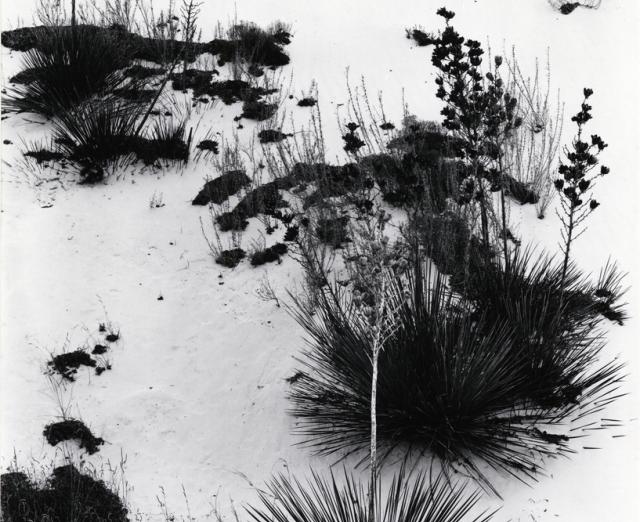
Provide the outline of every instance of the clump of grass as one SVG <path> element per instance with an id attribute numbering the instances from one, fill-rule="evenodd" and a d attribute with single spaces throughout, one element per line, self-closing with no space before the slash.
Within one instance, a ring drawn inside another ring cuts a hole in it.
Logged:
<path id="1" fill-rule="evenodd" d="M 28 70 L 29 82 L 11 88 L 5 102 L 8 110 L 19 112 L 33 112 L 49 117 L 59 114 L 96 95 L 111 92 L 122 83 L 124 77 L 117 71 L 129 63 L 130 59 L 128 47 L 110 36 L 109 32 L 95 30 L 89 26 L 80 26 L 73 32 L 63 27 L 43 27 L 34 32 L 38 45 L 27 52 L 23 60 L 23 75 Z"/>
<path id="2" fill-rule="evenodd" d="M 234 249 L 224 250 L 216 257 L 215 261 L 216 263 L 228 268 L 235 268 L 246 256 L 246 252 L 241 248 L 232 248 Z"/>
<path id="3" fill-rule="evenodd" d="M 251 266 L 259 266 L 267 263 L 274 262 L 280 263 L 281 257 L 287 253 L 288 249 L 287 245 L 283 243 L 278 243 L 270 247 L 254 252 L 251 257 Z"/>
<path id="4" fill-rule="evenodd" d="M 99 446 L 104 443 L 103 438 L 95 437 L 91 431 L 82 421 L 74 419 L 66 419 L 59 422 L 48 424 L 44 429 L 43 434 L 47 441 L 51 446 L 55 446 L 60 442 L 68 440 L 77 440 L 80 448 L 86 449 L 89 454 L 93 454 L 99 451 Z"/>
<path id="5" fill-rule="evenodd" d="M 128 522 L 128 511 L 123 502 L 104 482 L 80 471 L 71 465 L 54 468 L 51 476 L 42 484 L 37 483 L 23 472 L 15 471 L 1 474 L 0 481 L 2 491 L 1 506 L 3 519 L 10 521 L 42 521 L 46 520 L 59 521 L 91 520 L 98 522 Z"/>
<path id="6" fill-rule="evenodd" d="M 81 366 L 96 367 L 96 361 L 85 351 L 81 349 L 63 353 L 53 356 L 52 360 L 47 363 L 51 371 L 59 374 L 65 379 L 69 381 L 74 381 L 78 370 Z"/>

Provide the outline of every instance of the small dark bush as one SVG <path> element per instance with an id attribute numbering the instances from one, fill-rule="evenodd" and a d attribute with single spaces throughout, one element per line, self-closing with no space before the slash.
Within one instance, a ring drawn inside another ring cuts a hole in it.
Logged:
<path id="1" fill-rule="evenodd" d="M 95 437 L 87 426 L 81 421 L 72 419 L 62 421 L 50 424 L 45 427 L 43 434 L 47 441 L 51 446 L 55 446 L 60 442 L 68 440 L 77 440 L 80 448 L 86 449 L 89 454 L 93 454 L 99 451 L 99 446 L 104 443 L 103 438 Z"/>
<path id="2" fill-rule="evenodd" d="M 246 257 L 246 253 L 243 249 L 239 248 L 233 248 L 235 249 L 225 250 L 221 252 L 221 253 L 215 260 L 216 263 L 229 268 L 234 268 Z"/>
<path id="3" fill-rule="evenodd" d="M 332 472 L 327 479 L 314 472 L 305 483 L 282 474 L 272 480 L 267 486 L 266 491 L 258 490 L 262 506 L 258 508 L 250 506 L 246 509 L 255 522 L 368 522 L 372 519 L 369 510 L 368 493 L 358 481 L 344 470 L 344 481 L 338 481 Z M 475 516 L 471 515 L 480 498 L 479 492 L 466 494 L 463 487 L 450 484 L 449 480 L 442 474 L 432 478 L 423 472 L 411 476 L 407 475 L 403 466 L 384 495 L 380 486 L 375 492 L 376 518 L 376 522 L 488 522 L 493 516 L 485 514 Z"/>
<path id="4" fill-rule="evenodd" d="M 299 235 L 299 226 L 297 225 L 289 225 L 286 229 L 283 240 L 286 242 L 289 242 L 296 241 Z"/>
<path id="5" fill-rule="evenodd" d="M 261 251 L 254 252 L 251 257 L 251 266 L 257 266 L 262 265 L 271 262 L 280 262 L 280 257 L 287 253 L 288 248 L 286 244 L 282 243 L 278 243 Z"/>
<path id="6" fill-rule="evenodd" d="M 84 350 L 79 349 L 71 352 L 67 352 L 54 356 L 48 364 L 52 371 L 58 373 L 64 378 L 70 381 L 74 381 L 76 373 L 80 366 L 95 367 L 97 362 Z"/>
<path id="7" fill-rule="evenodd" d="M 25 473 L 19 472 L 3 473 L 0 478 L 2 494 L 1 499 L 2 518 L 8 522 L 52 521 L 61 522 L 65 521 L 128 522 L 127 510 L 122 500 L 101 481 L 79 471 L 72 464 L 53 469 L 52 476 L 41 486 L 32 481 Z"/>
<path id="8" fill-rule="evenodd" d="M 101 355 L 107 352 L 109 348 L 105 346 L 100 344 L 96 344 L 93 349 L 91 353 L 94 355 Z"/>
<path id="9" fill-rule="evenodd" d="M 217 216 L 216 221 L 222 231 L 235 230 L 244 230 L 248 224 L 247 219 L 262 214 L 272 215 L 278 209 L 288 206 L 287 202 L 281 196 L 279 190 L 280 188 L 289 186 L 286 181 L 276 180 L 260 186 L 247 194 L 232 211 Z"/>
<path id="10" fill-rule="evenodd" d="M 275 93 L 278 89 L 267 89 L 260 87 L 255 87 L 242 80 L 227 80 L 219 82 L 213 82 L 206 93 L 213 97 L 218 97 L 227 105 L 241 101 L 248 103 L 258 103 L 261 97 L 266 95 Z"/>
<path id="11" fill-rule="evenodd" d="M 252 180 L 241 170 L 234 170 L 225 173 L 218 177 L 210 181 L 206 182 L 204 186 L 192 202 L 193 205 L 206 205 L 210 203 L 220 204 L 227 200 L 232 195 L 236 193 L 243 187 L 249 184 Z"/>
<path id="12" fill-rule="evenodd" d="M 258 121 L 263 121 L 272 117 L 277 111 L 278 105 L 274 103 L 269 103 L 259 100 L 255 101 L 244 101 L 243 108 L 242 117 Z"/>
<path id="13" fill-rule="evenodd" d="M 217 155 L 219 152 L 219 144 L 217 141 L 206 139 L 197 144 L 197 148 L 203 151 L 207 151 Z"/>
<path id="14" fill-rule="evenodd" d="M 265 31 L 253 23 L 243 22 L 232 27 L 229 35 L 233 44 L 233 51 L 246 61 L 250 63 L 276 67 L 287 65 L 290 60 L 283 50 L 283 46 L 289 44 L 291 35 L 282 24 L 277 24 Z M 236 56 L 226 56 L 222 55 L 221 59 L 225 61 L 233 61 Z"/>
<path id="15" fill-rule="evenodd" d="M 562 14 L 567 15 L 573 12 L 576 8 L 580 6 L 580 2 L 566 2 L 561 5 L 559 9 Z"/>
<path id="16" fill-rule="evenodd" d="M 258 136 L 260 143 L 272 143 L 281 141 L 291 136 L 290 134 L 286 134 L 278 130 L 267 129 L 269 130 L 263 130 L 258 133 Z"/>
<path id="17" fill-rule="evenodd" d="M 316 105 L 317 101 L 315 98 L 311 97 L 307 97 L 300 99 L 297 103 L 298 106 L 303 107 L 311 107 Z"/>
<path id="18" fill-rule="evenodd" d="M 193 96 L 196 98 L 203 95 L 208 94 L 213 76 L 213 71 L 189 69 L 185 72 L 175 73 L 171 73 L 172 87 L 175 90 L 180 90 L 193 89 Z"/>

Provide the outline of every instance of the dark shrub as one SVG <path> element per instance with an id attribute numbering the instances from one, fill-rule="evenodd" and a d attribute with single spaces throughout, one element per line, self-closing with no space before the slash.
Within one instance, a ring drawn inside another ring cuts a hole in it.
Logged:
<path id="1" fill-rule="evenodd" d="M 442 279 L 421 266 L 405 279 L 390 276 L 386 300 L 394 312 L 393 329 L 380 354 L 377 413 L 378 434 L 383 456 L 394 450 L 430 452 L 447 467 L 460 468 L 491 487 L 481 467 L 488 466 L 524 479 L 534 478 L 541 468 L 541 457 L 568 453 L 573 420 L 598 410 L 611 400 L 620 380 L 620 365 L 614 362 L 597 367 L 600 339 L 593 335 L 558 340 L 545 338 L 538 322 L 540 312 L 533 305 L 520 312 L 519 320 L 523 328 L 528 325 L 531 338 L 526 344 L 508 317 L 492 323 L 490 315 L 479 314 L 449 293 Z M 299 304 L 295 317 L 313 340 L 302 361 L 305 376 L 291 386 L 292 414 L 298 418 L 297 431 L 321 454 L 368 448 L 370 429 L 371 354 L 369 326 L 359 319 L 350 297 L 337 285 L 320 296 L 313 310 Z"/>
<path id="2" fill-rule="evenodd" d="M 209 93 L 209 88 L 210 88 L 213 75 L 213 71 L 189 69 L 187 71 L 178 73 L 171 73 L 172 88 L 176 90 L 182 90 L 193 89 L 193 97 L 198 97 Z"/>
<path id="3" fill-rule="evenodd" d="M 127 511 L 122 500 L 101 481 L 80 472 L 72 464 L 53 469 L 52 475 L 44 485 L 39 485 L 29 479 L 27 475 L 21 472 L 3 473 L 0 480 L 2 492 L 1 500 L 2 516 L 7 522 L 54 521 L 95 521 L 128 522 Z"/>
<path id="4" fill-rule="evenodd" d="M 284 183 L 280 180 L 276 180 L 260 186 L 247 194 L 232 211 L 223 213 L 215 219 L 222 231 L 233 230 L 244 230 L 248 224 L 247 219 L 262 214 L 272 215 L 278 209 L 288 206 L 287 202 L 280 196 L 279 188 L 289 187 L 288 181 Z"/>
<path id="5" fill-rule="evenodd" d="M 220 176 L 210 181 L 206 182 L 204 186 L 192 202 L 193 205 L 206 205 L 210 203 L 220 204 L 227 200 L 232 195 L 236 193 L 243 187 L 249 184 L 252 180 L 241 170 L 232 170 L 224 173 Z"/>
<path id="6" fill-rule="evenodd" d="M 206 152 L 211 152 L 217 155 L 219 152 L 219 143 L 216 141 L 208 139 L 205 139 L 198 144 L 197 147 L 199 149 Z"/>
<path id="7" fill-rule="evenodd" d="M 122 75 L 116 72 L 130 62 L 130 55 L 128 47 L 115 39 L 108 32 L 95 30 L 91 27 L 78 26 L 75 36 L 64 27 L 56 27 L 42 28 L 34 32 L 38 46 L 26 52 L 23 62 L 24 68 L 29 71 L 29 83 L 11 89 L 5 102 L 8 110 L 22 112 L 22 111 L 39 113 L 49 117 L 60 113 L 95 95 L 111 92 L 122 82 Z"/>
<path id="8" fill-rule="evenodd" d="M 48 362 L 48 365 L 52 371 L 59 374 L 64 378 L 70 381 L 74 381 L 76 373 L 80 366 L 95 367 L 97 362 L 84 350 L 79 349 L 71 352 L 67 352 L 54 356 L 51 361 Z"/>
<path id="9" fill-rule="evenodd" d="M 288 248 L 286 244 L 282 243 L 278 243 L 261 251 L 254 252 L 251 257 L 251 266 L 257 266 L 262 265 L 271 262 L 280 262 L 282 256 L 287 253 Z"/>
<path id="10" fill-rule="evenodd" d="M 258 508 L 250 506 L 247 510 L 252 519 L 259 522 L 370 522 L 368 494 L 360 483 L 345 471 L 343 481 L 338 481 L 332 472 L 327 479 L 314 472 L 305 483 L 286 475 L 280 475 L 267 484 L 266 491 L 258 490 L 262 506 Z M 460 485 L 452 485 L 442 473 L 433 479 L 422 472 L 408 477 L 403 466 L 384 495 L 380 486 L 375 493 L 376 512 L 381 516 L 376 521 L 385 522 L 488 522 L 493 515 L 471 515 L 480 497 L 478 491 L 468 495 Z"/>
<path id="11" fill-rule="evenodd" d="M 258 136 L 260 143 L 272 143 L 281 141 L 291 136 L 290 134 L 286 134 L 278 130 L 269 129 L 267 130 L 263 130 L 258 133 Z"/>
<path id="12" fill-rule="evenodd" d="M 93 454 L 99 451 L 99 446 L 104 443 L 103 438 L 95 437 L 87 426 L 81 421 L 72 419 L 62 421 L 50 424 L 45 427 L 43 434 L 47 441 L 51 446 L 55 446 L 60 442 L 68 440 L 77 440 L 80 448 L 85 448 L 89 454 Z"/>
<path id="13" fill-rule="evenodd" d="M 235 249 L 225 250 L 221 252 L 221 253 L 215 260 L 216 263 L 229 268 L 234 268 L 246 257 L 246 253 L 243 249 L 239 248 L 233 248 Z"/>
<path id="14" fill-rule="evenodd" d="M 290 32 L 281 24 L 277 24 L 265 31 L 253 23 L 243 22 L 232 27 L 229 35 L 233 44 L 233 51 L 246 61 L 250 63 L 276 67 L 287 65 L 290 61 L 282 47 L 290 43 Z M 233 61 L 236 56 L 226 56 L 222 55 L 221 59 L 225 61 Z"/>
<path id="15" fill-rule="evenodd" d="M 307 97 L 300 99 L 297 103 L 298 106 L 303 107 L 311 107 L 316 105 L 317 101 L 315 98 L 311 97 Z"/>
<path id="16" fill-rule="evenodd" d="M 272 117 L 276 112 L 278 108 L 278 105 L 274 103 L 269 103 L 259 100 L 255 101 L 249 100 L 243 102 L 243 111 L 241 116 L 244 118 L 260 121 L 266 120 Z"/>

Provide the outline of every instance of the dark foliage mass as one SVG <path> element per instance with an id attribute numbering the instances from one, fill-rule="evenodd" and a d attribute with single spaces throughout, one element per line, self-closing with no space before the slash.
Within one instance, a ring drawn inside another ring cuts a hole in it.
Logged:
<path id="1" fill-rule="evenodd" d="M 263 121 L 272 117 L 277 111 L 278 105 L 274 103 L 270 103 L 260 100 L 245 100 L 243 104 L 241 117 L 258 121 Z"/>
<path id="2" fill-rule="evenodd" d="M 487 301 L 477 306 L 459 299 L 449 292 L 440 276 L 435 277 L 423 267 L 416 267 L 414 274 L 405 279 L 390 276 L 386 300 L 395 312 L 394 328 L 380 354 L 377 409 L 378 437 L 384 456 L 395 449 L 421 453 L 428 452 L 439 458 L 446 467 L 461 468 L 491 487 L 481 468 L 486 465 L 526 480 L 540 473 L 541 457 L 568 453 L 571 430 L 559 424 L 600 409 L 612 399 L 621 377 L 621 365 L 616 362 L 596 366 L 601 344 L 599 335 L 589 328 L 584 307 L 566 313 L 563 305 L 552 315 L 544 301 L 544 291 L 537 291 L 530 280 L 522 284 L 522 293 L 491 289 Z M 321 296 L 313 311 L 300 306 L 295 315 L 312 339 L 312 347 L 304 355 L 304 376 L 291 386 L 292 414 L 299 419 L 298 430 L 306 443 L 321 453 L 362 450 L 369 445 L 371 368 L 369 332 L 357 318 L 349 296 L 336 287 Z M 489 309 L 491 299 L 500 301 L 501 310 Z"/>
<path id="3" fill-rule="evenodd" d="M 55 446 L 60 442 L 68 440 L 75 440 L 79 443 L 79 447 L 86 449 L 89 454 L 93 454 L 99 451 L 99 446 L 104 443 L 103 438 L 95 437 L 89 428 L 81 421 L 74 419 L 69 419 L 47 425 L 44 430 L 43 434 L 47 441 L 51 446 Z"/>
<path id="4" fill-rule="evenodd" d="M 65 157 L 85 167 L 86 171 L 96 172 L 92 181 L 98 181 L 102 178 L 104 165 L 122 156 L 132 156 L 142 161 L 147 165 L 153 165 L 160 159 L 186 161 L 189 156 L 189 148 L 184 140 L 185 128 L 183 123 L 174 124 L 172 120 L 156 120 L 144 137 L 137 133 L 139 121 L 145 109 L 137 104 L 113 98 L 106 98 L 97 103 L 85 102 L 57 116 L 53 119 L 54 138 Z"/>
<path id="5" fill-rule="evenodd" d="M 267 129 L 259 132 L 258 136 L 260 143 L 273 143 L 281 141 L 291 136 L 291 134 L 287 134 L 275 129 Z"/>
<path id="6" fill-rule="evenodd" d="M 290 188 L 289 180 L 276 180 L 260 186 L 248 193 L 238 204 L 233 210 L 224 213 L 217 216 L 216 221 L 222 231 L 235 230 L 244 230 L 248 224 L 248 219 L 261 214 L 273 215 L 277 209 L 287 207 L 287 203 L 282 197 L 279 191 L 280 188 Z"/>
<path id="7" fill-rule="evenodd" d="M 280 263 L 281 257 L 287 253 L 288 249 L 287 245 L 283 243 L 278 243 L 265 249 L 254 252 L 251 257 L 251 266 L 259 266 L 267 263 L 274 262 Z"/>
<path id="8" fill-rule="evenodd" d="M 311 107 L 316 105 L 317 101 L 315 98 L 311 97 L 307 97 L 300 99 L 297 103 L 298 106 L 303 107 Z"/>
<path id="9" fill-rule="evenodd" d="M 205 183 L 204 187 L 200 191 L 191 203 L 194 205 L 206 205 L 210 203 L 220 204 L 227 200 L 232 195 L 236 193 L 242 188 L 252 182 L 243 170 L 233 170 L 224 173 L 218 177 Z"/>
<path id="10" fill-rule="evenodd" d="M 55 356 L 48 363 L 48 365 L 53 372 L 57 373 L 67 380 L 74 381 L 76 373 L 81 366 L 96 367 L 96 361 L 84 350 L 79 349 L 74 351 L 62 353 Z"/>
<path id="11" fill-rule="evenodd" d="M 199 149 L 206 152 L 211 152 L 214 154 L 219 154 L 219 143 L 216 141 L 208 139 L 205 139 L 198 144 L 197 147 Z"/>
<path id="12" fill-rule="evenodd" d="M 79 471 L 71 464 L 54 469 L 50 478 L 42 485 L 34 483 L 25 473 L 19 472 L 3 473 L 0 479 L 2 492 L 1 500 L 2 518 L 8 522 L 50 521 L 55 522 L 80 521 L 95 521 L 128 522 L 127 510 L 122 500 L 101 481 Z"/>
<path id="13" fill-rule="evenodd" d="M 215 262 L 219 264 L 228 268 L 234 268 L 246 257 L 246 253 L 243 249 L 239 248 L 235 248 L 233 249 L 225 250 L 221 252 L 219 256 L 216 257 Z"/>
<path id="14" fill-rule="evenodd" d="M 345 471 L 343 480 L 338 480 L 332 472 L 327 479 L 315 472 L 304 484 L 297 479 L 284 475 L 279 475 L 268 484 L 266 491 L 259 490 L 261 507 L 248 506 L 247 511 L 253 521 L 261 522 L 370 522 L 368 497 L 359 481 Z M 480 498 L 478 492 L 467 494 L 462 487 L 450 484 L 442 474 L 432 479 L 423 472 L 412 476 L 406 475 L 404 466 L 393 480 L 385 495 L 379 487 L 375 494 L 376 513 L 380 514 L 379 522 L 488 522 L 493 516 L 489 514 L 472 515 Z"/>

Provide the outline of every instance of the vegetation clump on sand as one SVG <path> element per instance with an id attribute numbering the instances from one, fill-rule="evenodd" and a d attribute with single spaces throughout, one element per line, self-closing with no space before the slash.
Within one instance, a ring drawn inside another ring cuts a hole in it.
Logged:
<path id="1" fill-rule="evenodd" d="M 103 438 L 95 437 L 91 431 L 82 421 L 74 419 L 65 419 L 65 420 L 47 425 L 44 430 L 43 434 L 49 444 L 55 446 L 62 441 L 73 440 L 78 441 L 80 449 L 85 448 L 89 454 L 93 454 L 99 451 L 99 446 L 104 443 Z"/>
<path id="2" fill-rule="evenodd" d="M 2 493 L 1 506 L 3 518 L 8 521 L 49 520 L 61 521 L 86 520 L 128 522 L 128 511 L 123 502 L 104 482 L 78 470 L 72 464 L 54 468 L 50 477 L 42 484 L 34 482 L 25 473 L 17 471 L 4 473 L 0 477 Z"/>
<path id="3" fill-rule="evenodd" d="M 197 195 L 192 202 L 193 205 L 206 205 L 210 203 L 221 204 L 234 194 L 244 187 L 250 184 L 251 180 L 243 170 L 233 170 L 224 173 L 216 178 L 206 182 L 204 186 Z"/>

